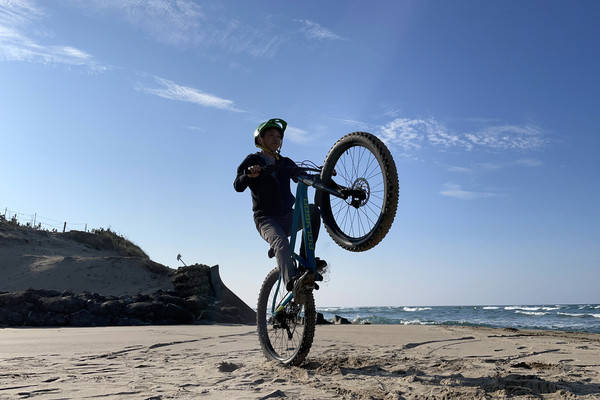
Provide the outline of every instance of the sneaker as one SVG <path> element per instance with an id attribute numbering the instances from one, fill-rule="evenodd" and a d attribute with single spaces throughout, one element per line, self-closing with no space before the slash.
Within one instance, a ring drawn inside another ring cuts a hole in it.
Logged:
<path id="1" fill-rule="evenodd" d="M 326 269 L 327 265 L 328 265 L 326 261 L 317 257 L 315 259 L 316 267 L 317 271 L 322 272 Z"/>
<path id="2" fill-rule="evenodd" d="M 306 295 L 310 290 L 314 289 L 314 274 L 306 271 L 299 278 L 294 281 L 293 286 L 293 293 L 295 302 L 299 304 L 303 304 L 306 300 Z"/>

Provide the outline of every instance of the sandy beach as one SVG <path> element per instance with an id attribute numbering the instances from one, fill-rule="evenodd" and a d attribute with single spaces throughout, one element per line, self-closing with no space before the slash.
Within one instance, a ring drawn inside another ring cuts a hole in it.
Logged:
<path id="1" fill-rule="evenodd" d="M 0 330 L 0 398 L 77 399 L 96 398 L 151 399 L 255 399 L 278 398 L 301 399 L 482 399 L 494 398 L 539 399 L 600 399 L 600 335 L 556 332 L 438 326 L 371 325 L 318 326 L 314 346 L 302 367 L 285 368 L 266 360 L 261 352 L 254 326 L 197 325 L 192 326 L 170 326 L 18 329 L 8 328 Z"/>

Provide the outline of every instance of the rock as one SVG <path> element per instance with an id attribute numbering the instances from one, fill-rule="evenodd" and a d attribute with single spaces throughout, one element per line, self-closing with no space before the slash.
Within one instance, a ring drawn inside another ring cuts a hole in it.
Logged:
<path id="1" fill-rule="evenodd" d="M 181 307 L 185 307 L 186 305 L 186 299 L 181 297 L 165 294 L 161 294 L 157 296 L 153 296 L 153 300 L 166 304 L 170 303 L 175 304 Z"/>
<path id="2" fill-rule="evenodd" d="M 125 306 L 123 301 L 119 300 L 108 300 L 100 304 L 100 312 L 101 314 L 110 315 L 114 315 L 118 314 L 123 310 Z"/>
<path id="3" fill-rule="evenodd" d="M 186 297 L 194 295 L 214 295 L 210 282 L 210 267 L 206 265 L 196 264 L 188 266 L 182 267 L 177 269 L 171 278 L 175 291 L 179 297 Z"/>
<path id="4" fill-rule="evenodd" d="M 43 310 L 52 312 L 59 313 L 69 314 L 80 310 L 86 306 L 86 302 L 80 298 L 74 297 L 69 295 L 69 296 L 46 297 L 39 299 L 40 307 Z"/>
<path id="5" fill-rule="evenodd" d="M 334 324 L 351 324 L 351 322 L 347 319 L 338 315 L 335 315 L 334 318 Z"/>
<path id="6" fill-rule="evenodd" d="M 184 307 L 193 313 L 197 316 L 208 307 L 209 302 L 207 298 L 198 295 L 194 295 L 186 298 L 184 302 Z"/>
<path id="7" fill-rule="evenodd" d="M 319 325 L 326 325 L 331 324 L 333 323 L 325 319 L 323 314 L 319 312 L 317 312 L 316 324 Z"/>
<path id="8" fill-rule="evenodd" d="M 126 311 L 128 315 L 143 320 L 150 320 L 154 318 L 154 312 L 158 310 L 160 306 L 157 307 L 157 303 L 153 302 L 146 301 L 144 302 L 136 302 L 126 305 Z"/>
<path id="9" fill-rule="evenodd" d="M 172 319 L 180 323 L 186 324 L 194 321 L 196 317 L 192 313 L 184 308 L 174 304 L 170 303 L 166 305 L 166 316 L 168 319 Z"/>
<path id="10" fill-rule="evenodd" d="M 73 326 L 84 327 L 91 326 L 95 326 L 95 319 L 93 315 L 86 309 L 82 309 L 70 315 L 69 319 L 70 321 L 70 325 Z"/>

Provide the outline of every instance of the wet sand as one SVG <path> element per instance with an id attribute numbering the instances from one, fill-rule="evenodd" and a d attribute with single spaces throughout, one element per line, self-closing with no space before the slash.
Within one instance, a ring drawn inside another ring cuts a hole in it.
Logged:
<path id="1" fill-rule="evenodd" d="M 524 399 L 600 399 L 600 335 L 537 331 L 521 331 L 467 327 L 376 325 L 318 326 L 312 350 L 301 367 L 286 368 L 265 360 L 259 346 L 255 326 L 210 325 L 206 326 L 171 326 L 17 329 L 0 329 L 0 399 L 16 399 L 34 397 L 38 399 L 197 399 L 256 399 L 277 398 L 300 399 L 471 399 L 507 398 Z"/>

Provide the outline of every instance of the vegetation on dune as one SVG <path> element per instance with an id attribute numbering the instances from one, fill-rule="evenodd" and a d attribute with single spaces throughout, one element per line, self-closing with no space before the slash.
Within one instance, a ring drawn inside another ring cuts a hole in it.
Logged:
<path id="1" fill-rule="evenodd" d="M 91 232 L 75 231 L 70 231 L 62 234 L 71 239 L 90 246 L 98 250 L 115 250 L 124 256 L 135 257 L 149 259 L 149 256 L 138 246 L 123 236 L 118 234 L 110 229 L 99 228 L 94 230 L 93 228 Z"/>
<path id="2" fill-rule="evenodd" d="M 113 231 L 109 228 L 105 228 L 92 229 L 91 232 L 87 232 L 74 230 L 63 233 L 57 232 L 56 228 L 51 231 L 42 227 L 41 224 L 33 225 L 28 222 L 24 224 L 20 223 L 15 215 L 9 219 L 0 214 L 0 224 L 9 226 L 24 231 L 34 231 L 51 233 L 63 238 L 67 238 L 86 245 L 98 250 L 114 250 L 123 256 L 135 257 L 149 260 L 149 256 L 138 246 L 123 236 Z"/>

